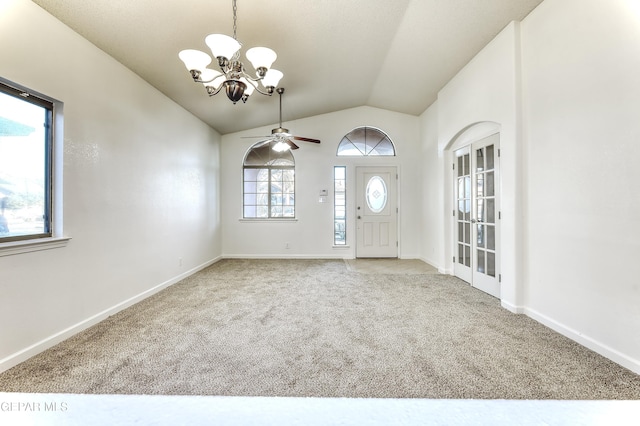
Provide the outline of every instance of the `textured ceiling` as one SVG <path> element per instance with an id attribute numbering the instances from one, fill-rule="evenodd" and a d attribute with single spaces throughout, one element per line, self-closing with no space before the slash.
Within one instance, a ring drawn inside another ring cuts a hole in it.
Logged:
<path id="1" fill-rule="evenodd" d="M 287 121 L 349 108 L 366 105 L 419 116 L 436 98 L 437 92 L 477 53 L 512 20 L 521 20 L 543 0 L 238 0 L 237 38 L 243 45 L 242 54 L 252 46 L 266 46 L 275 50 L 279 56 L 273 66 L 285 74 L 279 85 L 287 89 L 283 99 L 283 121 Z M 222 134 L 278 123 L 278 98 L 255 94 L 244 104 L 233 105 L 222 92 L 209 99 L 201 84 L 194 83 L 177 55 L 180 50 L 191 48 L 209 52 L 203 39 L 210 33 L 233 34 L 232 1 L 227 0 L 32 0 Z"/>

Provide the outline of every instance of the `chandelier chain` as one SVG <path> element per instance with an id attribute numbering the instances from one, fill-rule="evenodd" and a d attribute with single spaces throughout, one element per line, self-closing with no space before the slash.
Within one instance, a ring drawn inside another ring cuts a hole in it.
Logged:
<path id="1" fill-rule="evenodd" d="M 237 7 L 236 0 L 232 0 L 233 8 L 233 38 L 237 40 Z"/>

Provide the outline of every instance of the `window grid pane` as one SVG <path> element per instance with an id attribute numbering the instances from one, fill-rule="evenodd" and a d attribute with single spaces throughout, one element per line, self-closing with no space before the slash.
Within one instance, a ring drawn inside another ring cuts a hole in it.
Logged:
<path id="1" fill-rule="evenodd" d="M 273 150 L 273 143 L 252 148 L 245 157 L 243 173 L 243 218 L 295 218 L 295 174 L 293 158 L 291 152 L 277 153 Z"/>
<path id="2" fill-rule="evenodd" d="M 389 137 L 381 130 L 371 127 L 358 127 L 344 136 L 338 147 L 337 156 L 396 156 L 395 147 Z"/>
<path id="3" fill-rule="evenodd" d="M 334 245 L 346 245 L 346 166 L 335 166 L 334 169 Z"/>

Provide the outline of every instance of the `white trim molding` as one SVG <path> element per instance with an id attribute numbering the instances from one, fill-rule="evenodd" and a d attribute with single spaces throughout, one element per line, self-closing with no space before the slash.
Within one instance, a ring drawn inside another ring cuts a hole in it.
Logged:
<path id="1" fill-rule="evenodd" d="M 71 239 L 71 237 L 51 237 L 49 238 L 34 239 L 9 242 L 0 244 L 0 257 L 4 256 L 8 256 L 31 252 L 65 247 Z"/>

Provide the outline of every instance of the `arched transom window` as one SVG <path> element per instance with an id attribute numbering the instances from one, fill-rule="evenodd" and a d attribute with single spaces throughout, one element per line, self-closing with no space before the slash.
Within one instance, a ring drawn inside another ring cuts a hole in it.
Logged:
<path id="1" fill-rule="evenodd" d="M 338 147 L 337 156 L 395 156 L 395 148 L 393 143 L 389 137 L 382 131 L 373 127 L 364 126 L 353 130 L 343 137 Z"/>
<path id="2" fill-rule="evenodd" d="M 276 141 L 266 142 L 260 142 L 252 146 L 246 154 L 243 165 L 243 218 L 295 218 L 295 165 L 294 158 L 290 150 L 279 152 L 273 149 Z"/>

